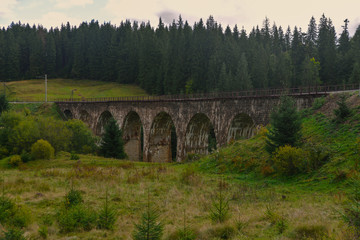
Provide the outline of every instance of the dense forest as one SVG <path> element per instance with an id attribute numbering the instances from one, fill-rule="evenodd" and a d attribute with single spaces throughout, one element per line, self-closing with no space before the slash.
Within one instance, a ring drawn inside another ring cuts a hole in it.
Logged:
<path id="1" fill-rule="evenodd" d="M 337 35 L 331 19 L 322 15 L 318 24 L 313 16 L 306 31 L 296 27 L 284 29 L 273 24 L 266 17 L 261 27 L 254 27 L 250 33 L 235 26 L 232 30 L 228 25 L 225 29 L 210 16 L 205 22 L 201 19 L 192 26 L 182 20 L 181 16 L 167 27 L 160 18 L 158 26 L 154 28 L 148 23 L 141 23 L 126 21 L 117 26 L 108 23 L 100 24 L 96 21 L 85 22 L 78 26 L 71 27 L 69 23 L 58 28 L 48 30 L 41 26 L 31 26 L 20 23 L 13 23 L 6 29 L 0 29 L 0 80 L 4 81 L 35 78 L 47 73 L 50 78 L 56 77 L 82 79 L 91 79 L 139 85 L 151 94 L 165 94 L 245 90 L 255 88 L 293 87 L 320 84 L 360 83 L 360 25 L 352 38 L 348 34 L 348 19 L 344 21 L 342 34 Z"/>

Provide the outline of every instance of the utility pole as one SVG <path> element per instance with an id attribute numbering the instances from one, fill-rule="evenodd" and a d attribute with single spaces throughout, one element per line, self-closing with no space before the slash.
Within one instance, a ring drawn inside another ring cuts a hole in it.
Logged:
<path id="1" fill-rule="evenodd" d="M 45 101 L 47 104 L 47 74 L 45 74 Z"/>

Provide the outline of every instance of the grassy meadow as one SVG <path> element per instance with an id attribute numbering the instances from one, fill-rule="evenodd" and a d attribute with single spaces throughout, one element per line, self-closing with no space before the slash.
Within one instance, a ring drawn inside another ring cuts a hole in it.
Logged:
<path id="1" fill-rule="evenodd" d="M 9 158 L 0 159 L 0 197 L 10 198 L 28 217 L 26 226 L 22 228 L 25 238 L 31 239 L 131 239 L 135 228 L 135 224 L 139 223 L 148 203 L 157 210 L 164 228 L 162 240 L 188 239 L 210 240 L 227 239 L 280 239 L 326 239 L 337 240 L 356 239 L 352 229 L 343 220 L 344 207 L 350 200 L 350 193 L 354 190 L 353 183 L 359 180 L 360 140 L 360 98 L 354 93 L 348 95 L 347 103 L 352 110 L 352 115 L 343 123 L 335 123 L 333 110 L 339 97 L 335 95 L 317 100 L 312 108 L 303 111 L 302 147 L 307 151 L 321 154 L 326 153 L 329 157 L 319 162 L 317 166 L 310 166 L 302 172 L 294 176 L 280 176 L 272 167 L 270 158 L 264 149 L 266 128 L 261 128 L 257 135 L 250 139 L 234 141 L 227 146 L 216 151 L 193 162 L 160 164 L 111 159 L 90 155 L 79 155 L 80 159 L 71 161 L 71 154 L 66 152 L 58 152 L 55 158 L 50 160 L 37 160 L 23 163 L 16 167 L 12 167 L 8 164 Z M 60 222 L 59 217 L 64 208 L 66 194 L 75 189 L 81 193 L 83 206 L 89 211 L 98 212 L 104 207 L 107 194 L 109 204 L 116 212 L 116 221 L 112 230 L 99 229 L 95 224 L 91 228 L 65 231 Z M 32 114 L 58 117 L 54 104 L 29 104 L 25 105 L 13 104 L 11 110 L 24 111 L 24 105 Z M 229 208 L 227 218 L 221 223 L 212 221 L 211 216 L 218 202 L 220 191 Z M 193 238 L 181 236 L 180 232 L 189 228 Z M 0 238 L 10 228 L 0 224 Z"/>
<path id="2" fill-rule="evenodd" d="M 156 164 L 136 163 L 83 155 L 76 161 L 69 160 L 69 154 L 60 154 L 56 159 L 49 161 L 36 161 L 23 164 L 17 169 L 6 169 L 6 164 L 2 164 L 1 175 L 4 194 L 24 206 L 31 216 L 30 224 L 25 229 L 25 235 L 30 239 L 42 239 L 38 228 L 47 225 L 47 239 L 66 239 L 70 236 L 78 236 L 73 239 L 131 239 L 134 223 L 138 223 L 147 203 L 147 194 L 150 193 L 150 203 L 160 211 L 160 219 L 164 225 L 164 239 L 176 239 L 176 232 L 185 226 L 197 233 L 197 239 L 314 239 L 310 237 L 324 236 L 329 237 L 324 239 L 344 239 L 347 229 L 341 220 L 337 211 L 346 197 L 344 193 L 334 187 L 325 191 L 310 187 L 308 183 L 285 181 L 255 177 L 251 174 L 233 175 L 210 174 L 200 171 L 196 164 Z M 84 204 L 89 208 L 96 210 L 101 208 L 105 201 L 105 192 L 107 187 L 110 203 L 117 209 L 118 217 L 113 231 L 94 229 L 88 231 L 84 230 L 66 233 L 60 231 L 57 222 L 57 213 L 64 202 L 64 197 L 71 188 L 80 190 L 83 196 Z M 213 223 L 209 216 L 218 188 L 220 177 L 225 181 L 224 194 L 230 202 L 229 218 L 223 223 Z"/>
<path id="3" fill-rule="evenodd" d="M 48 79 L 48 101 L 57 98 L 69 98 L 72 96 L 75 98 L 83 98 L 81 97 L 89 98 L 112 97 L 135 96 L 143 96 L 147 95 L 145 91 L 139 87 L 134 85 L 120 84 L 112 82 L 108 82 L 88 80 L 57 79 L 56 79 Z M 44 79 L 38 79 L 34 80 L 30 80 L 7 82 L 6 85 L 7 86 L 6 91 L 9 101 L 13 101 L 17 99 L 22 100 L 44 101 L 45 97 L 45 88 Z"/>

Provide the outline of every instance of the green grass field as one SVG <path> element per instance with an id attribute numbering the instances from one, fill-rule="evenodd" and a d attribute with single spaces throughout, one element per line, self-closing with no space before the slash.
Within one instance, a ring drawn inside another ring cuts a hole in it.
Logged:
<path id="1" fill-rule="evenodd" d="M 235 141 L 207 156 L 201 156 L 200 160 L 183 164 L 175 163 L 159 164 L 110 159 L 89 155 L 81 155 L 78 161 L 70 160 L 70 153 L 59 152 L 53 160 L 38 160 L 24 163 L 17 167 L 9 167 L 8 158 L 0 160 L 0 188 L 4 196 L 11 199 L 30 216 L 27 225 L 22 229 L 28 239 L 132 239 L 135 224 L 139 222 L 147 203 L 147 198 L 149 193 L 151 204 L 159 210 L 160 219 L 164 227 L 163 240 L 191 239 L 204 240 L 237 239 L 280 240 L 316 239 L 327 240 L 349 240 L 356 239 L 352 231 L 344 221 L 341 214 L 349 200 L 349 195 L 354 189 L 354 182 L 359 181 L 360 171 L 360 97 L 350 93 L 348 102 L 353 114 L 343 123 L 335 123 L 333 110 L 339 97 L 332 95 L 318 102 L 316 107 L 303 111 L 303 133 L 304 145 L 308 142 L 326 147 L 331 157 L 319 168 L 303 172 L 295 176 L 280 176 L 275 172 L 268 172 L 270 158 L 264 150 L 266 128 L 262 128 L 256 136 L 250 139 Z M 61 231 L 59 220 L 59 212 L 63 207 L 66 193 L 72 188 L 79 190 L 83 197 L 83 203 L 87 208 L 98 212 L 104 206 L 106 189 L 108 189 L 110 204 L 116 209 L 117 215 L 116 222 L 113 230 L 98 229 L 95 224 L 90 230 L 77 229 L 73 231 Z M 223 194 L 229 203 L 229 216 L 223 223 L 213 222 L 210 217 L 219 189 L 222 180 Z M 27 106 L 33 114 L 56 114 L 51 104 L 31 104 Z M 185 226 L 195 232 L 196 238 L 179 238 L 179 231 Z M 8 231 L 9 225 L 0 225 L 0 239 L 3 231 Z M 15 103 L 12 109 L 22 111 Z"/>
<path id="2" fill-rule="evenodd" d="M 55 79 L 48 79 L 48 101 L 57 98 L 69 98 L 73 95 L 73 98 L 81 98 L 83 97 L 88 98 L 111 97 L 136 96 L 144 96 L 148 94 L 144 90 L 137 86 L 133 85 L 120 84 L 112 82 L 108 82 L 87 80 L 56 79 Z M 45 87 L 44 80 L 36 79 L 38 80 L 29 80 L 9 82 L 6 83 L 6 93 L 10 101 L 23 99 L 27 100 L 44 101 L 45 95 Z"/>

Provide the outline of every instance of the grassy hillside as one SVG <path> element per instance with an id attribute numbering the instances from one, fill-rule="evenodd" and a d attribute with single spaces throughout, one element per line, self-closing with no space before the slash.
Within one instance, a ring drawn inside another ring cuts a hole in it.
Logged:
<path id="1" fill-rule="evenodd" d="M 308 170 L 295 176 L 285 177 L 279 176 L 274 170 L 264 149 L 266 128 L 261 129 L 258 135 L 250 139 L 237 141 L 193 163 L 179 164 L 162 164 L 136 163 L 81 154 L 79 161 L 70 160 L 70 153 L 60 152 L 55 159 L 48 161 L 39 160 L 25 163 L 16 168 L 9 167 L 6 159 L 0 160 L 0 181 L 5 196 L 11 199 L 30 216 L 27 225 L 22 228 L 29 239 L 43 239 L 45 234 L 48 239 L 67 239 L 71 236 L 75 239 L 132 239 L 135 223 L 139 222 L 146 206 L 149 192 L 151 204 L 159 210 L 160 219 L 164 227 L 163 240 L 185 239 L 179 237 L 182 228 L 190 229 L 197 237 L 187 239 L 213 240 L 224 239 L 327 239 L 337 240 L 356 239 L 341 217 L 342 208 L 348 201 L 348 193 L 352 191 L 353 180 L 359 180 L 360 128 L 360 97 L 355 94 L 348 97 L 347 103 L 352 109 L 352 116 L 342 123 L 335 123 L 333 111 L 339 96 L 335 95 L 316 101 L 313 108 L 303 111 L 303 148 L 310 151 L 311 147 L 328 153 L 330 157 L 319 168 Z M 108 191 L 110 204 L 117 210 L 117 219 L 113 230 L 98 229 L 95 222 L 89 230 L 78 229 L 71 231 L 64 231 L 59 222 L 59 217 L 64 209 L 65 196 L 72 188 L 80 191 L 86 209 L 98 212 L 104 206 L 106 187 Z M 213 222 L 210 217 L 221 186 L 223 195 L 229 203 L 229 215 L 224 223 Z M 8 225 L 0 225 L 0 230 L 9 229 Z M 35 112 L 43 108 L 39 106 Z"/>
<path id="2" fill-rule="evenodd" d="M 83 97 L 87 98 L 110 97 L 135 96 L 143 96 L 148 94 L 142 89 L 134 85 L 128 85 L 111 82 L 96 81 L 88 80 L 55 79 L 48 79 L 48 100 L 56 98 L 69 98 L 73 95 L 74 98 L 79 98 Z M 21 99 L 29 99 L 43 101 L 45 97 L 45 87 L 43 79 L 39 79 L 35 80 L 31 80 L 8 82 L 6 84 L 6 92 L 10 100 Z"/>

